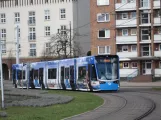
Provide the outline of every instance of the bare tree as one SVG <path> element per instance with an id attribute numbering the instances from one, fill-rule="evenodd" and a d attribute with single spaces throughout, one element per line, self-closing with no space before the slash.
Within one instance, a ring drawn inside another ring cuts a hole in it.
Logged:
<path id="1" fill-rule="evenodd" d="M 44 53 L 43 57 L 45 55 L 58 57 L 59 59 L 66 58 L 74 57 L 82 55 L 83 53 L 79 42 L 75 42 L 75 35 L 71 36 L 72 37 L 71 39 L 67 32 L 64 33 L 64 30 L 62 33 L 59 29 L 58 32 L 58 33 L 54 35 L 52 35 L 52 36 L 49 43 L 50 43 L 50 50 L 49 54 Z M 71 53 L 70 51 L 71 49 Z"/>

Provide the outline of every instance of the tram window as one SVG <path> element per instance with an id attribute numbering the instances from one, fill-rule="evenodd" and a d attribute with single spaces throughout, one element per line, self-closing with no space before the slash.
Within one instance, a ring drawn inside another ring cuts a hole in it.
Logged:
<path id="1" fill-rule="evenodd" d="M 69 79 L 69 68 L 65 68 L 65 79 Z"/>
<path id="2" fill-rule="evenodd" d="M 55 68 L 51 69 L 48 69 L 48 79 L 56 79 L 57 69 Z"/>
<path id="3" fill-rule="evenodd" d="M 74 81 L 74 66 L 70 66 L 70 80 Z"/>
<path id="4" fill-rule="evenodd" d="M 42 76 L 43 74 L 43 68 L 40 68 L 39 71 L 39 76 Z"/>
<path id="5" fill-rule="evenodd" d="M 64 67 L 61 67 L 61 81 L 64 81 Z"/>
<path id="6" fill-rule="evenodd" d="M 78 80 L 80 81 L 84 81 L 82 80 L 86 79 L 86 66 L 81 66 L 83 67 L 79 67 L 78 70 Z"/>
<path id="7" fill-rule="evenodd" d="M 17 73 L 18 77 L 17 75 L 18 80 L 21 80 L 22 78 L 22 71 L 20 70 L 18 70 L 18 75 Z"/>
<path id="8" fill-rule="evenodd" d="M 38 79 L 38 70 L 35 70 L 33 71 L 34 75 L 34 80 L 37 76 Z"/>
<path id="9" fill-rule="evenodd" d="M 91 80 L 93 81 L 97 81 L 96 71 L 95 66 L 96 65 L 92 64 L 91 71 Z"/>
<path id="10" fill-rule="evenodd" d="M 23 79 L 25 79 L 25 70 L 23 70 Z"/>

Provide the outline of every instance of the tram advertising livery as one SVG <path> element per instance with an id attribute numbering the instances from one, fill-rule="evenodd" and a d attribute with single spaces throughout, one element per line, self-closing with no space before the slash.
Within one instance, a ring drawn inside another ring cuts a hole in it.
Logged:
<path id="1" fill-rule="evenodd" d="M 17 64 L 13 64 L 12 67 L 13 79 L 13 83 L 15 87 L 22 88 L 33 88 L 50 89 L 54 89 L 75 90 L 90 91 L 111 90 L 119 90 L 120 86 L 119 67 L 119 59 L 117 55 L 101 55 L 97 56 L 91 56 L 76 58 L 59 60 L 51 61 L 40 62 Z"/>

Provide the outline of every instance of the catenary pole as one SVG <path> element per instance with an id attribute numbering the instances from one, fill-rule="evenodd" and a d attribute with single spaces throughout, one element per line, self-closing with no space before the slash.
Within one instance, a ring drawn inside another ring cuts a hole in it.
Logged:
<path id="1" fill-rule="evenodd" d="M 1 79 L 1 90 L 2 104 L 2 109 L 4 109 L 4 93 L 3 80 L 3 75 L 2 62 L 2 45 L 1 41 L 2 43 L 1 38 L 1 32 L 0 34 L 0 71 L 1 77 L 0 75 Z"/>
<path id="2" fill-rule="evenodd" d="M 71 38 L 72 40 L 71 35 L 71 20 L 69 24 L 70 26 L 70 59 L 72 55 L 71 56 L 71 51 L 72 47 L 71 42 L 72 41 Z"/>
<path id="3" fill-rule="evenodd" d="M 16 64 L 19 64 L 19 27 L 17 25 L 16 30 L 17 28 L 17 33 L 16 46 Z"/>

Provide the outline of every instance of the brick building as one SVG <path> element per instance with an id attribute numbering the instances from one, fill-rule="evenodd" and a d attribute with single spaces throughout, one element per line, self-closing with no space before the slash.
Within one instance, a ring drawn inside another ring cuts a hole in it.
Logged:
<path id="1" fill-rule="evenodd" d="M 91 50 L 93 55 L 100 54 L 115 54 L 119 55 L 120 59 L 120 76 L 122 79 L 129 80 L 146 82 L 147 81 L 152 81 L 153 75 L 157 78 L 161 79 L 161 16 L 160 11 L 161 7 L 160 4 L 160 0 L 90 0 L 91 8 L 90 6 L 91 20 L 90 18 L 91 26 Z"/>

